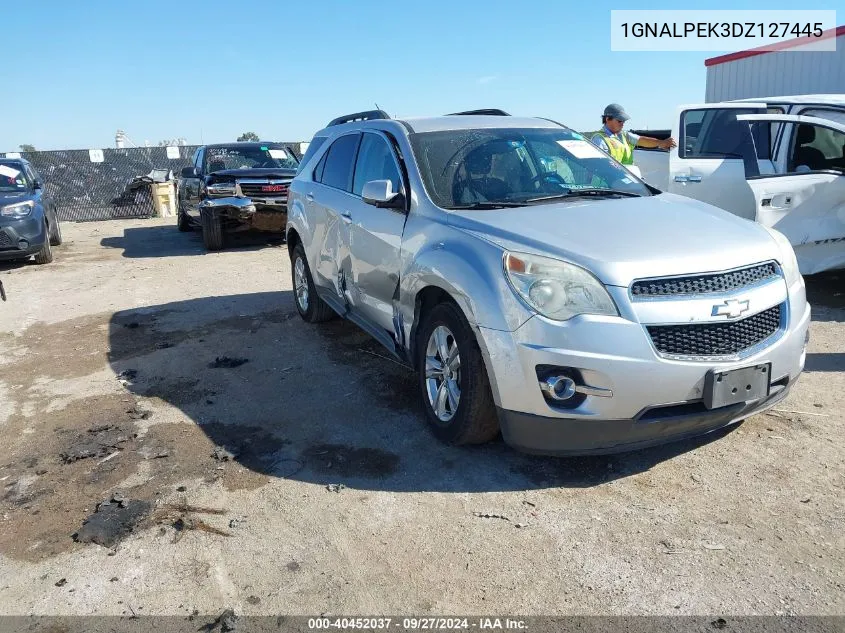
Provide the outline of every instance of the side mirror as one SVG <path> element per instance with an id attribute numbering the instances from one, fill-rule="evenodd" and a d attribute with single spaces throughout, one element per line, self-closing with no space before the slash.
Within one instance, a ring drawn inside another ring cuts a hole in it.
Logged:
<path id="1" fill-rule="evenodd" d="M 372 205 L 378 208 L 387 208 L 404 210 L 405 202 L 404 197 L 401 192 L 393 192 L 391 180 L 374 180 L 366 183 L 363 188 L 362 193 L 362 197 L 365 203 Z"/>
<path id="2" fill-rule="evenodd" d="M 40 180 L 35 180 L 33 183 L 33 188 L 36 189 L 43 189 L 43 182 Z"/>
<path id="3" fill-rule="evenodd" d="M 195 178 L 199 177 L 198 171 L 195 166 L 190 166 L 182 168 L 181 173 L 181 178 Z"/>

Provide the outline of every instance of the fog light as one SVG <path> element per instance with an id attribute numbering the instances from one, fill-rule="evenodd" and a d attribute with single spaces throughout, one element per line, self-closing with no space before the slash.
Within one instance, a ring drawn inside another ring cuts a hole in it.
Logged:
<path id="1" fill-rule="evenodd" d="M 24 239 L 20 239 L 18 243 L 18 248 L 21 250 L 26 250 L 28 249 L 30 245 L 28 241 Z"/>
<path id="2" fill-rule="evenodd" d="M 568 400 L 574 396 L 576 392 L 575 384 L 572 379 L 564 376 L 551 376 L 539 382 L 540 389 L 550 398 L 559 401 L 563 401 Z"/>

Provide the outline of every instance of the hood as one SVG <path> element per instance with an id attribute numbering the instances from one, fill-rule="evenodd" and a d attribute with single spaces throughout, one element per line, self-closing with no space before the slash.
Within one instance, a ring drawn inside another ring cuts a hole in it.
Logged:
<path id="1" fill-rule="evenodd" d="M 34 193 L 30 191 L 16 192 L 4 192 L 0 191 L 0 206 L 4 206 L 20 202 L 24 202 L 28 200 L 34 200 L 36 197 Z"/>
<path id="2" fill-rule="evenodd" d="M 241 169 L 223 170 L 215 172 L 206 177 L 208 182 L 231 181 L 243 178 L 263 178 L 292 179 L 296 174 L 296 169 L 280 168 L 256 168 L 254 169 Z"/>
<path id="3" fill-rule="evenodd" d="M 578 199 L 566 202 L 500 210 L 450 212 L 449 224 L 475 234 L 506 249 L 562 258 L 587 268 L 605 284 L 627 287 L 635 278 L 689 274 L 734 268 L 766 260 L 781 259 L 779 246 L 762 226 L 705 203 L 669 193 L 649 197 L 596 200 Z"/>

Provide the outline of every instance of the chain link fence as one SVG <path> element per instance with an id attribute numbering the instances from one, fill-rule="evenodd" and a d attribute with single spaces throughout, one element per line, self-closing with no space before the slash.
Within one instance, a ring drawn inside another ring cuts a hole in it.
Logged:
<path id="1" fill-rule="evenodd" d="M 143 147 L 95 150 L 70 150 L 21 152 L 16 154 L 28 160 L 40 174 L 45 183 L 45 189 L 58 206 L 60 221 L 89 221 L 128 218 L 149 218 L 155 213 L 150 183 L 155 181 L 174 180 L 178 178 L 182 168 L 189 166 L 197 145 L 165 147 Z M 300 142 L 285 143 L 301 159 Z"/>

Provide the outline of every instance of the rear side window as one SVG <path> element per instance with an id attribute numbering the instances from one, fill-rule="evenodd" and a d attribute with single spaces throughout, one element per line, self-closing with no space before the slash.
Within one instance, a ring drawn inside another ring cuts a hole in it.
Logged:
<path id="1" fill-rule="evenodd" d="M 350 191 L 352 170 L 359 141 L 361 134 L 349 134 L 338 139 L 332 144 L 324 158 L 325 164 L 320 175 L 320 182 L 327 186 L 346 191 Z"/>
<path id="2" fill-rule="evenodd" d="M 681 123 L 681 139 L 679 145 L 679 156 L 686 159 L 697 158 L 743 158 L 750 149 L 749 125 L 736 120 L 736 114 L 758 113 L 758 109 L 703 109 L 683 112 Z M 754 134 L 763 134 L 766 138 L 755 139 L 763 153 L 767 154 L 769 150 L 768 125 L 764 131 L 758 127 Z"/>
<path id="3" fill-rule="evenodd" d="M 309 144 L 297 170 L 297 174 L 301 172 L 306 163 L 308 162 L 324 143 L 326 139 L 325 137 L 314 137 Z"/>
<path id="4" fill-rule="evenodd" d="M 367 182 L 375 180 L 391 180 L 394 193 L 400 191 L 400 180 L 398 168 L 392 151 L 385 140 L 377 134 L 365 133 L 362 138 L 360 150 L 358 154 L 353 183 L 352 193 L 360 196 L 364 186 Z"/>

